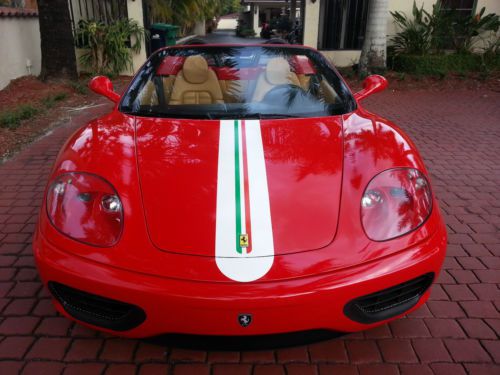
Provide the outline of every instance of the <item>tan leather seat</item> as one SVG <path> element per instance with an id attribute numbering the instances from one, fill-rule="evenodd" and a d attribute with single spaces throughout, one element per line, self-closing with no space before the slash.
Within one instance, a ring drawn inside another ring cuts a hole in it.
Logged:
<path id="1" fill-rule="evenodd" d="M 207 61 L 200 55 L 186 57 L 182 70 L 176 77 L 169 103 L 170 105 L 191 104 L 207 104 L 224 103 L 221 89 L 215 72 L 209 69 Z"/>
<path id="2" fill-rule="evenodd" d="M 293 84 L 299 86 L 301 85 L 295 73 L 291 71 L 290 65 L 287 60 L 281 57 L 277 57 L 269 60 L 266 66 L 265 71 L 261 73 L 257 81 L 252 101 L 261 101 L 267 93 L 275 87 L 285 84 Z"/>
<path id="3" fill-rule="evenodd" d="M 218 80 L 222 90 L 224 101 L 227 103 L 238 103 L 242 102 L 249 85 L 249 80 Z"/>
<path id="4" fill-rule="evenodd" d="M 159 105 L 160 101 L 158 97 L 158 91 L 153 81 L 148 81 L 147 83 L 140 93 L 139 97 L 141 105 L 147 105 L 152 106 Z M 176 76 L 162 76 L 161 79 L 161 86 L 163 90 L 163 94 L 165 102 L 168 103 L 170 99 L 173 87 L 175 80 Z"/>

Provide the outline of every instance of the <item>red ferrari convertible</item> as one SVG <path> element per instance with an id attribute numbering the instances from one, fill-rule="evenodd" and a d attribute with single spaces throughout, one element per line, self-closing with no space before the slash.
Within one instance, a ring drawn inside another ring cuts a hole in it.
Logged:
<path id="1" fill-rule="evenodd" d="M 316 331 L 321 330 L 346 333 L 367 329 L 408 313 L 425 303 L 442 265 L 446 248 L 446 231 L 422 160 L 412 141 L 393 123 L 362 108 L 360 101 L 388 85 L 382 76 L 369 76 L 362 90 L 353 95 L 335 69 L 315 50 L 299 46 L 277 45 L 193 45 L 168 47 L 157 52 L 142 67 L 121 97 L 106 77 L 95 77 L 89 87 L 116 103 L 112 112 L 91 122 L 73 134 L 59 153 L 49 180 L 33 244 L 39 273 L 60 313 L 90 327 L 129 337 L 146 337 L 164 334 L 243 336 Z"/>

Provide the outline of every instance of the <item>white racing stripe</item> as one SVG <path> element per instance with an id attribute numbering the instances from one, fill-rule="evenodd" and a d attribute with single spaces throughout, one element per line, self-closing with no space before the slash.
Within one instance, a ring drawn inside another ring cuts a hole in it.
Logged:
<path id="1" fill-rule="evenodd" d="M 248 173 L 251 234 L 250 238 L 251 246 L 251 252 L 247 253 L 245 248 L 239 254 L 236 240 L 240 234 L 246 233 L 245 212 L 243 149 L 241 129 L 241 122 L 237 122 L 240 135 L 238 139 L 239 144 L 235 145 L 235 122 L 231 120 L 222 120 L 220 126 L 217 189 L 216 236 L 216 262 L 219 269 L 224 275 L 233 280 L 241 282 L 249 282 L 259 279 L 269 271 L 273 263 L 274 257 L 274 248 L 267 178 L 260 125 L 259 120 L 247 120 L 245 125 L 246 131 L 246 145 L 248 164 Z M 236 170 L 235 159 L 237 150 L 239 150 L 239 163 L 241 207 L 241 228 L 236 228 L 236 203 L 235 184 Z"/>

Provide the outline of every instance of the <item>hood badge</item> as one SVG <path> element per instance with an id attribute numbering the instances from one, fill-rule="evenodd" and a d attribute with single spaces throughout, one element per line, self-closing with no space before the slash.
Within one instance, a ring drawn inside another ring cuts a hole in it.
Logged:
<path id="1" fill-rule="evenodd" d="M 244 327 L 244 328 L 249 326 L 252 322 L 252 314 L 239 314 L 238 317 L 238 321 L 241 326 Z"/>
<path id="2" fill-rule="evenodd" d="M 248 234 L 240 234 L 239 239 L 240 247 L 245 248 L 247 248 L 249 245 L 249 238 Z"/>

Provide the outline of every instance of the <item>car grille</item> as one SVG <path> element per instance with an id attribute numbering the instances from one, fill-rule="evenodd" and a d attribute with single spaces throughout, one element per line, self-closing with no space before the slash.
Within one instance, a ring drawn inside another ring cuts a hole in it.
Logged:
<path id="1" fill-rule="evenodd" d="M 419 277 L 378 292 L 361 297 L 351 301 L 344 307 L 344 314 L 351 319 L 358 322 L 366 324 L 373 323 L 393 317 L 403 313 L 416 305 L 422 295 L 427 291 L 434 279 L 434 273 L 428 273 Z"/>
<path id="2" fill-rule="evenodd" d="M 145 320 L 146 316 L 143 310 L 137 306 L 107 298 L 75 289 L 66 285 L 54 282 L 49 282 L 48 285 L 50 291 L 54 297 L 62 306 L 66 312 L 75 318 L 84 322 L 97 326 L 117 331 L 123 331 L 131 329 L 139 325 Z"/>

